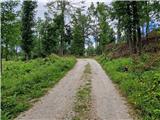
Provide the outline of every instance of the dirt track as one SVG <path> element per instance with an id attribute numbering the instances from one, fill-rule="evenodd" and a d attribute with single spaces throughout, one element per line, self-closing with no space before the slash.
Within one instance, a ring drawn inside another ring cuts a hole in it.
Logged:
<path id="1" fill-rule="evenodd" d="M 125 101 L 119 94 L 111 80 L 110 80 L 101 67 L 95 60 L 89 60 L 91 65 L 92 75 L 92 86 L 93 102 L 94 114 L 96 114 L 96 120 L 132 120 L 132 119 L 128 113 L 128 107 L 124 104 L 126 103 Z"/>
<path id="2" fill-rule="evenodd" d="M 128 113 L 128 108 L 126 104 L 125 105 L 125 100 L 121 97 L 111 81 L 107 76 L 101 67 L 95 60 L 91 59 L 78 59 L 78 61 L 74 68 L 70 71 L 68 73 L 55 87 L 50 90 L 48 94 L 41 98 L 39 102 L 35 103 L 35 105 L 29 110 L 23 113 L 15 119 L 18 120 L 69 120 L 71 119 L 65 116 L 71 114 L 72 114 L 72 109 L 74 101 L 74 97 L 76 93 L 77 89 L 78 89 L 82 82 L 81 77 L 82 79 L 83 72 L 87 63 L 91 65 L 92 95 L 92 111 L 91 116 L 92 114 L 91 120 L 132 120 L 132 119 Z"/>

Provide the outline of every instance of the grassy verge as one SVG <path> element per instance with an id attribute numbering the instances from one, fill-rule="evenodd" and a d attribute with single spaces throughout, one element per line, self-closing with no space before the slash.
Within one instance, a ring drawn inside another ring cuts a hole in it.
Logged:
<path id="1" fill-rule="evenodd" d="M 85 120 L 89 119 L 89 114 L 91 106 L 91 81 L 89 76 L 91 71 L 90 69 L 90 65 L 88 64 L 87 64 L 85 69 L 83 78 L 82 79 L 84 80 L 84 84 L 80 87 L 78 91 L 77 91 L 75 104 L 74 108 L 75 116 L 74 115 L 73 120 Z"/>
<path id="2" fill-rule="evenodd" d="M 19 113 L 26 110 L 31 106 L 33 102 L 37 100 L 36 98 L 37 98 L 45 94 L 49 88 L 53 87 L 67 72 L 69 70 L 73 67 L 76 62 L 76 61 L 74 57 L 64 57 L 62 58 L 55 55 L 51 55 L 48 57 L 43 59 L 41 58 L 36 59 L 25 62 L 23 61 L 3 61 L 2 82 L 1 88 L 2 92 L 2 107 L 1 105 L 2 113 L 2 120 L 6 120 L 15 118 Z"/>
<path id="3" fill-rule="evenodd" d="M 101 56 L 97 58 L 97 59 L 107 73 L 113 81 L 119 85 L 119 87 L 124 95 L 127 96 L 129 103 L 131 103 L 135 109 L 137 113 L 139 118 L 137 119 L 150 120 L 158 120 L 160 117 L 160 54 L 154 54 L 156 55 L 149 54 L 145 54 L 143 55 L 138 57 L 130 58 L 119 58 L 110 60 L 110 59 L 105 56 Z"/>

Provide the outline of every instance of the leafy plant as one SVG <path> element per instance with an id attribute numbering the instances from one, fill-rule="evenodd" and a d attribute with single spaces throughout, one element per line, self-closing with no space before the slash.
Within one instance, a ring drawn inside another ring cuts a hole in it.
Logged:
<path id="1" fill-rule="evenodd" d="M 134 107 L 141 118 L 139 119 L 150 120 L 158 120 L 160 117 L 160 90 L 160 68 L 159 64 L 158 64 L 160 60 L 157 53 L 154 58 L 154 61 L 149 55 L 145 54 L 136 58 L 119 58 L 111 60 L 107 59 L 105 59 L 105 56 L 101 56 L 97 58 L 97 59 L 103 67 L 104 69 L 113 81 L 119 85 L 119 87 L 124 95 L 127 96 L 128 100 Z M 154 62 L 154 64 L 152 64 L 146 70 L 145 67 L 146 65 Z M 127 71 L 123 69 L 127 67 Z"/>
<path id="2" fill-rule="evenodd" d="M 76 61 L 74 57 L 62 57 L 64 58 L 54 55 L 50 55 L 49 57 L 45 58 L 39 58 L 34 60 L 26 61 L 28 62 L 18 61 L 3 61 L 2 82 L 2 119 L 6 120 L 15 118 L 19 113 L 27 109 L 31 106 L 31 100 L 35 99 L 45 94 L 46 90 L 54 85 L 64 76 L 66 72 L 72 68 Z"/>

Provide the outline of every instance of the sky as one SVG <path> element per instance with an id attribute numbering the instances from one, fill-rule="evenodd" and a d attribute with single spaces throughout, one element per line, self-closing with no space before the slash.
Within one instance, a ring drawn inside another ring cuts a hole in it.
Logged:
<path id="1" fill-rule="evenodd" d="M 44 12 L 48 11 L 47 10 L 45 6 L 47 2 L 53 1 L 55 0 L 37 0 L 37 2 L 38 4 L 36 17 L 39 17 L 44 18 Z M 86 6 L 90 6 L 91 2 L 95 3 L 98 2 L 106 2 L 104 3 L 109 4 L 112 3 L 110 2 L 114 0 L 86 0 L 85 0 L 85 4 Z M 68 0 L 70 1 L 75 2 L 79 2 L 82 0 Z"/>
<path id="2" fill-rule="evenodd" d="M 47 12 L 47 8 L 45 7 L 46 3 L 51 2 L 49 1 L 54 1 L 52 0 L 37 0 L 38 7 L 37 8 L 36 18 L 41 17 L 43 20 L 44 16 L 44 12 Z M 85 0 L 85 3 L 84 3 L 86 7 L 89 7 L 92 2 L 95 4 L 98 2 L 103 2 L 107 4 L 109 4 L 114 0 Z M 83 0 L 81 0 L 68 0 L 74 2 L 79 2 Z M 93 43 L 94 48 L 95 46 L 95 42 L 93 42 Z M 93 40 L 92 41 L 94 41 L 93 39 L 95 38 L 90 37 L 92 38 L 89 38 Z M 85 49 L 86 48 L 89 46 L 85 45 Z"/>
<path id="3" fill-rule="evenodd" d="M 44 18 L 44 12 L 47 12 L 47 8 L 45 7 L 46 3 L 50 2 L 51 1 L 55 1 L 53 0 L 37 0 L 38 7 L 37 8 L 36 18 L 40 17 L 43 18 Z M 85 3 L 84 3 L 86 7 L 89 7 L 92 1 L 95 5 L 97 2 L 103 2 L 107 4 L 109 4 L 114 0 L 85 0 Z M 155 27 L 155 23 L 150 23 L 150 30 L 153 30 L 151 29 Z M 79 2 L 83 0 L 68 0 L 70 1 L 74 3 L 75 2 Z M 111 25 L 114 30 L 115 31 L 116 31 L 115 27 L 112 25 Z M 93 45 L 95 46 L 94 42 Z M 93 39 L 92 37 L 91 39 Z"/>

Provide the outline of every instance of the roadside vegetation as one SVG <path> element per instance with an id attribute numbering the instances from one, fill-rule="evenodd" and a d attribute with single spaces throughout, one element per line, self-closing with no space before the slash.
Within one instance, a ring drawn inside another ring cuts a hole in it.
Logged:
<path id="1" fill-rule="evenodd" d="M 123 92 L 128 98 L 129 102 L 133 105 L 141 117 L 145 120 L 152 120 L 160 118 L 160 62 L 160 45 L 160 1 L 156 0 L 152 1 L 112 1 L 110 5 L 105 2 L 92 2 L 88 4 L 83 1 L 58 0 L 45 2 L 45 8 L 39 5 L 40 1 L 30 0 L 2 0 L 1 5 L 1 63 L 3 63 L 2 70 L 2 107 L 2 120 L 11 119 L 17 116 L 21 112 L 29 108 L 34 100 L 45 93 L 45 91 L 56 83 L 68 70 L 72 68 L 76 60 L 72 57 L 64 57 L 67 55 L 73 55 L 78 57 L 91 56 L 100 56 L 98 60 L 114 82 L 118 84 Z M 44 18 L 38 16 L 37 12 L 40 7 L 44 14 Z M 81 90 L 79 94 L 83 93 L 83 91 L 88 91 L 88 89 Z M 59 57 L 51 54 L 56 54 L 63 57 Z"/>
<path id="2" fill-rule="evenodd" d="M 86 120 L 90 118 L 91 101 L 91 82 L 90 77 L 91 71 L 90 66 L 91 65 L 87 64 L 84 72 L 84 76 L 82 76 L 83 82 L 85 83 L 82 83 L 82 84 L 77 92 L 76 97 L 75 104 L 73 109 L 75 113 L 75 116 L 71 119 L 74 120 Z"/>
<path id="3" fill-rule="evenodd" d="M 160 66 L 160 54 L 159 52 L 157 53 L 147 53 L 140 56 L 135 55 L 131 57 L 127 57 L 111 58 L 110 57 L 106 55 L 102 55 L 99 57 L 97 59 L 107 73 L 113 81 L 115 83 L 119 86 L 120 90 L 124 96 L 127 96 L 129 102 L 137 112 L 136 116 L 140 119 L 147 120 L 158 120 L 160 117 Z"/>
<path id="4" fill-rule="evenodd" d="M 73 67 L 76 61 L 74 57 L 63 57 L 63 58 L 53 54 L 45 58 L 40 58 L 28 61 L 4 61 L 3 63 L 2 76 L 2 83 L 1 87 L 2 91 L 2 107 L 1 105 L 2 111 L 2 120 L 6 120 L 15 118 L 19 113 L 28 109 L 37 99 L 38 98 L 43 95 L 47 92 L 49 88 L 53 87 L 67 72 L 69 70 Z"/>

